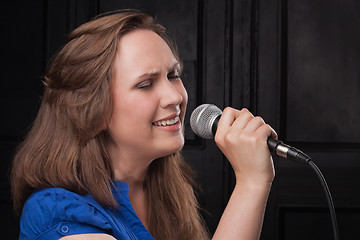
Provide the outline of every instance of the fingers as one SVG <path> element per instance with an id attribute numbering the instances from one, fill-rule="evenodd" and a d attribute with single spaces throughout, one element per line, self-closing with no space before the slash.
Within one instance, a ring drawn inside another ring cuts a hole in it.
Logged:
<path id="1" fill-rule="evenodd" d="M 264 120 L 260 117 L 254 117 L 252 118 L 248 121 L 246 125 L 243 129 L 245 131 L 250 133 L 251 132 L 256 132 L 258 129 L 259 128 L 265 124 Z"/>
<path id="2" fill-rule="evenodd" d="M 245 108 L 240 111 L 229 107 L 224 110 L 221 118 L 219 122 L 218 127 L 219 131 L 217 131 L 218 137 L 225 135 L 229 131 L 240 131 L 246 133 L 251 133 L 263 135 L 267 137 L 272 136 L 270 137 L 276 138 L 277 136 L 276 132 L 267 124 L 265 124 L 264 120 L 260 117 L 255 117 Z"/>
<path id="3" fill-rule="evenodd" d="M 247 109 L 237 110 L 229 107 L 224 110 L 222 116 L 219 121 L 217 131 L 215 137 L 215 141 L 222 150 L 224 150 L 225 146 L 231 144 L 239 144 L 243 145 L 244 143 L 259 142 L 265 146 L 269 137 L 277 139 L 277 135 L 275 131 L 267 124 L 264 121 L 261 117 L 254 117 Z"/>
<path id="4" fill-rule="evenodd" d="M 227 107 L 224 110 L 218 124 L 218 129 L 216 133 L 215 140 L 216 142 L 216 138 L 221 139 L 226 135 L 231 128 L 240 130 L 251 120 L 249 119 L 253 118 L 252 114 L 247 110 L 245 109 L 241 110 L 242 111 Z"/>
<path id="5" fill-rule="evenodd" d="M 257 134 L 260 135 L 269 137 L 275 139 L 277 139 L 277 134 L 275 130 L 269 125 L 264 123 L 264 125 L 260 126 L 256 131 Z"/>

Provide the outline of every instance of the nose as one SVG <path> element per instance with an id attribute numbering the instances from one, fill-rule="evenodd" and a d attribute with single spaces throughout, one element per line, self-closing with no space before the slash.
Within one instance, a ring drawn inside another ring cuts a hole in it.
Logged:
<path id="1" fill-rule="evenodd" d="M 160 90 L 161 97 L 160 101 L 160 105 L 162 108 L 166 108 L 170 106 L 176 106 L 180 105 L 183 101 L 183 97 L 182 95 L 176 86 L 175 83 L 170 82 L 167 78 L 166 81 L 161 81 L 163 82 L 162 87 Z"/>

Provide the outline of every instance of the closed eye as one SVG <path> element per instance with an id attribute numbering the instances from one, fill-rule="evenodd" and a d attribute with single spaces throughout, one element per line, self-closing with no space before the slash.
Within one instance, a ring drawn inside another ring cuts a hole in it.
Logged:
<path id="1" fill-rule="evenodd" d="M 136 88 L 139 89 L 148 89 L 152 87 L 153 83 L 153 81 L 151 80 L 147 80 L 143 81 L 136 85 Z"/>
<path id="2" fill-rule="evenodd" d="M 168 76 L 168 79 L 171 80 L 176 80 L 180 78 L 180 76 L 176 75 L 172 75 L 174 76 Z"/>
<path id="3" fill-rule="evenodd" d="M 180 74 L 179 70 L 175 69 L 175 70 L 169 73 L 168 75 L 168 79 L 171 80 L 176 80 L 180 79 Z"/>

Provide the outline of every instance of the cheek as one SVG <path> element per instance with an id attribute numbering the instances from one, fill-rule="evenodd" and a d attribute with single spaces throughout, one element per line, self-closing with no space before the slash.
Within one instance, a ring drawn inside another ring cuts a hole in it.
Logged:
<path id="1" fill-rule="evenodd" d="M 118 117 L 120 121 L 120 119 L 126 124 L 131 124 L 129 123 L 137 124 L 140 126 L 152 121 L 153 116 L 157 106 L 156 101 L 154 97 L 142 94 L 126 94 L 115 96 L 114 108 L 114 112 Z"/>
<path id="2" fill-rule="evenodd" d="M 153 116 L 153 107 L 150 102 L 143 99 L 134 99 L 129 97 L 127 98 L 115 98 L 113 115 L 108 126 L 108 129 L 112 137 L 117 143 L 130 142 L 134 139 L 134 135 L 135 135 L 142 139 L 145 139 L 149 133 L 149 129 L 151 129 L 151 127 Z"/>

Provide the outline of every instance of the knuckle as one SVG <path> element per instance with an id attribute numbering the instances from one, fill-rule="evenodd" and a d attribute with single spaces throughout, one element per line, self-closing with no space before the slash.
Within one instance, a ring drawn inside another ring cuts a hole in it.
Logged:
<path id="1" fill-rule="evenodd" d="M 248 109 L 246 108 L 242 108 L 241 111 L 243 113 L 248 113 L 246 114 L 250 113 Z"/>
<path id="2" fill-rule="evenodd" d="M 248 116 L 252 118 L 254 117 L 252 113 L 246 108 L 244 108 L 239 112 L 244 116 Z"/>
<path id="3" fill-rule="evenodd" d="M 223 110 L 223 114 L 230 114 L 228 113 L 232 112 L 233 109 L 231 107 L 227 107 Z"/>
<path id="4" fill-rule="evenodd" d="M 248 136 L 247 135 L 247 140 L 248 142 L 253 144 L 258 142 L 259 139 L 257 135 L 256 134 L 252 134 Z"/>
<path id="5" fill-rule="evenodd" d="M 261 126 L 264 130 L 268 131 L 269 129 L 271 132 L 272 129 L 270 125 L 265 123 L 263 126 Z"/>
<path id="6" fill-rule="evenodd" d="M 264 122 L 263 118 L 259 117 L 261 116 L 258 116 L 254 117 L 255 120 L 259 122 Z"/>
<path id="7" fill-rule="evenodd" d="M 221 143 L 221 139 L 222 139 L 220 136 L 220 134 L 215 134 L 214 141 L 219 144 Z"/>
<path id="8" fill-rule="evenodd" d="M 229 132 L 225 135 L 224 140 L 225 144 L 232 144 L 237 141 L 236 140 L 237 135 L 233 132 L 231 131 Z"/>

